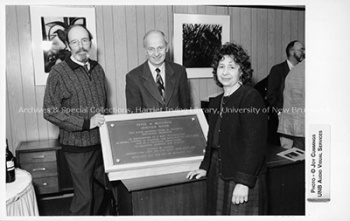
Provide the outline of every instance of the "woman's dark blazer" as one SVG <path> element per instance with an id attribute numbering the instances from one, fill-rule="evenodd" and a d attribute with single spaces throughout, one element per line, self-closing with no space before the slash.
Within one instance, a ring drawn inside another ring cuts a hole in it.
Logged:
<path id="1" fill-rule="evenodd" d="M 233 180 L 237 183 L 241 183 L 250 187 L 254 187 L 258 175 L 264 166 L 265 160 L 267 129 L 267 118 L 265 106 L 262 98 L 258 91 L 251 87 L 243 85 L 232 94 L 224 106 L 224 110 L 222 117 L 218 146 L 219 146 L 219 170 L 221 178 L 225 180 Z M 214 129 L 219 115 L 220 105 L 223 93 L 210 102 L 208 110 L 209 114 L 209 129 L 206 150 L 204 158 L 199 168 L 209 171 Z"/>

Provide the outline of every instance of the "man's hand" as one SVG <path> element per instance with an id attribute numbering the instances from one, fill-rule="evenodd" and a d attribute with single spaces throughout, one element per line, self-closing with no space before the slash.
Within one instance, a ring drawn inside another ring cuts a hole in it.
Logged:
<path id="1" fill-rule="evenodd" d="M 248 201 L 248 199 L 249 187 L 245 185 L 241 184 L 236 184 L 236 185 L 233 191 L 232 199 L 232 203 L 235 204 L 241 204 Z"/>
<path id="2" fill-rule="evenodd" d="M 103 125 L 105 120 L 104 117 L 105 116 L 99 113 L 97 113 L 97 114 L 93 116 L 90 120 L 90 129 L 92 129 L 96 127 L 99 127 Z"/>

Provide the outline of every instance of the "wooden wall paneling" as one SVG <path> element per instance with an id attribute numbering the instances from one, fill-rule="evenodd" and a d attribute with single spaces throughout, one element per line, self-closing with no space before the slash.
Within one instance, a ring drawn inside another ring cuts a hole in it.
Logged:
<path id="1" fill-rule="evenodd" d="M 252 26 L 251 28 L 252 32 L 251 37 L 252 35 L 251 43 L 252 51 L 251 55 L 252 67 L 254 71 L 253 74 L 252 80 L 256 79 L 257 71 L 257 50 L 258 45 L 257 42 L 258 37 L 257 34 L 257 9 L 253 8 L 251 11 L 252 22 Z"/>
<path id="2" fill-rule="evenodd" d="M 124 6 L 125 8 L 125 21 L 126 31 L 127 53 L 128 67 L 127 65 L 128 70 L 132 70 L 133 68 L 137 67 L 139 63 L 138 60 L 138 46 L 137 31 L 136 14 L 136 10 L 135 6 Z"/>
<path id="3" fill-rule="evenodd" d="M 36 112 L 41 110 L 36 107 L 35 85 L 34 78 L 34 73 L 31 38 L 31 30 L 29 21 L 30 19 L 29 10 L 29 6 L 16 6 L 17 11 L 18 27 L 18 35 L 21 36 L 19 40 L 20 65 L 22 78 L 23 98 L 23 103 L 25 108 L 34 108 L 35 111 L 29 112 L 24 113 L 25 121 L 25 128 L 26 136 L 28 140 L 37 140 L 39 136 L 38 133 L 37 117 Z M 43 100 L 43 97 L 38 98 Z"/>
<path id="4" fill-rule="evenodd" d="M 299 40 L 303 43 L 304 43 L 305 48 L 306 47 L 305 38 L 305 11 L 299 11 L 298 14 L 298 37 L 297 35 L 298 40 Z"/>
<path id="5" fill-rule="evenodd" d="M 174 5 L 173 7 L 174 13 L 184 13 L 184 14 L 188 13 L 188 8 L 187 6 L 179 5 Z"/>
<path id="6" fill-rule="evenodd" d="M 39 138 L 39 140 L 43 140 L 48 139 L 49 135 L 49 130 L 48 128 L 50 123 L 45 118 L 44 120 L 43 114 L 42 112 L 38 112 L 37 115 L 38 122 L 37 122 L 39 130 L 38 132 Z M 36 95 L 36 107 L 41 108 L 43 107 L 43 99 L 45 91 L 45 86 L 36 86 L 36 91 L 35 89 Z M 50 127 L 54 127 L 52 124 L 52 126 L 50 125 Z M 51 131 L 52 129 L 52 128 L 50 129 Z M 57 129 L 58 131 L 58 128 Z"/>
<path id="7" fill-rule="evenodd" d="M 273 65 L 280 63 L 284 60 L 286 56 L 285 55 L 284 49 L 286 46 L 287 45 L 282 45 L 282 10 L 275 10 L 275 50 L 274 55 L 275 53 L 275 64 Z M 269 68 L 269 72 L 272 67 L 271 65 Z"/>
<path id="8" fill-rule="evenodd" d="M 290 34 L 291 41 L 295 40 L 299 40 L 298 37 L 298 28 L 299 30 L 298 23 L 298 11 L 292 10 L 290 12 L 290 32 L 291 36 Z"/>
<path id="9" fill-rule="evenodd" d="M 216 6 L 216 14 L 219 15 L 228 15 L 229 14 L 228 9 L 228 7 L 224 6 Z"/>
<path id="10" fill-rule="evenodd" d="M 287 47 L 288 43 L 292 41 L 291 39 L 290 30 L 290 11 L 288 10 L 284 10 L 282 14 L 282 42 L 282 51 L 285 56 L 285 48 Z"/>
<path id="11" fill-rule="evenodd" d="M 230 40 L 231 42 L 235 42 L 239 44 L 241 44 L 241 25 L 240 12 L 240 8 L 236 7 L 232 7 L 229 9 L 230 21 Z"/>
<path id="12" fill-rule="evenodd" d="M 146 32 L 150 30 L 155 29 L 155 14 L 154 7 L 156 6 L 144 6 L 145 8 L 145 24 Z"/>
<path id="13" fill-rule="evenodd" d="M 19 45 L 20 37 L 18 31 L 18 22 L 17 18 L 22 15 L 18 15 L 16 8 L 16 6 L 7 6 L 6 15 L 7 20 L 6 27 L 6 55 L 6 62 L 7 66 L 6 67 L 7 80 L 9 103 L 10 121 L 11 121 L 13 133 L 14 137 L 13 136 L 12 146 L 15 147 L 18 145 L 21 140 L 26 140 L 25 115 L 19 111 L 21 108 L 25 108 L 23 101 L 23 91 L 21 71 L 20 54 L 20 50 Z"/>
<path id="14" fill-rule="evenodd" d="M 115 56 L 113 61 L 115 65 L 116 70 L 114 74 L 115 74 L 115 88 L 117 88 L 116 97 L 117 95 L 117 105 L 113 107 L 118 108 L 118 113 L 126 113 L 126 109 L 125 86 L 125 77 L 129 70 L 128 59 L 127 38 L 129 37 L 126 31 L 126 23 L 125 6 L 113 6 L 114 24 L 113 22 L 114 37 L 113 35 L 115 44 L 114 46 Z M 138 51 L 134 50 L 134 55 L 135 57 Z M 135 67 L 138 65 L 136 63 Z"/>
<path id="15" fill-rule="evenodd" d="M 168 15 L 168 10 L 167 6 L 159 6 L 155 7 L 155 29 L 160 30 L 165 34 L 169 43 L 169 34 L 168 17 L 171 17 L 172 15 L 173 14 Z M 168 50 L 166 57 L 167 60 L 170 60 L 170 51 Z M 170 43 L 171 45 L 171 42 Z"/>
<path id="16" fill-rule="evenodd" d="M 168 18 L 173 15 L 172 14 L 168 15 L 168 10 L 167 6 L 159 6 L 155 7 L 155 28 L 164 32 L 166 36 L 169 32 L 168 22 Z"/>
<path id="17" fill-rule="evenodd" d="M 214 6 L 206 6 L 206 14 L 210 14 L 208 15 L 212 14 L 216 14 L 217 12 L 217 8 Z"/>
<path id="18" fill-rule="evenodd" d="M 96 21 L 96 36 L 93 36 L 96 38 L 97 46 L 97 53 L 98 63 L 102 66 L 105 71 L 106 69 L 106 64 L 105 45 L 105 41 L 103 33 L 104 33 L 104 23 L 103 10 L 103 6 L 97 6 L 95 7 Z"/>
<path id="19" fill-rule="evenodd" d="M 10 111 L 9 102 L 9 98 L 10 97 L 6 96 L 6 128 L 6 135 L 5 135 L 8 140 L 8 143 L 10 151 L 14 154 L 15 154 L 15 148 L 13 144 L 14 143 L 13 140 L 16 135 L 14 134 L 12 134 L 12 129 L 11 120 Z M 8 89 L 6 85 L 6 95 L 8 94 Z"/>
<path id="20" fill-rule="evenodd" d="M 136 6 L 136 14 L 137 32 L 137 41 L 138 59 L 138 65 L 142 64 L 146 59 L 145 51 L 143 47 L 143 38 L 146 32 L 145 23 L 145 7 L 143 6 Z"/>
<path id="21" fill-rule="evenodd" d="M 104 54 L 105 67 L 104 68 L 107 80 L 108 92 L 107 94 L 108 98 L 108 107 L 117 107 L 118 98 L 117 97 L 117 87 L 115 86 L 116 78 L 116 70 L 114 58 L 115 58 L 115 48 L 114 25 L 115 21 L 112 8 L 111 6 L 102 6 L 102 14 L 100 15 L 103 22 L 102 32 L 98 33 L 99 38 L 103 38 L 104 45 L 100 52 Z"/>
<path id="22" fill-rule="evenodd" d="M 268 41 L 267 62 L 267 71 L 266 76 L 268 75 L 270 70 L 272 66 L 276 64 L 276 60 L 275 56 L 276 46 L 276 22 L 275 10 L 271 9 L 268 9 Z"/>
<path id="23" fill-rule="evenodd" d="M 199 14 L 203 14 L 201 15 L 206 14 L 206 6 L 204 5 L 198 5 L 197 8 L 197 13 Z"/>
<path id="24" fill-rule="evenodd" d="M 253 78 L 253 82 L 254 84 L 258 82 L 264 78 L 268 73 L 267 66 L 267 43 L 268 45 L 267 36 L 267 9 L 258 9 L 257 12 L 257 36 L 258 34 L 257 43 L 258 46 L 257 51 L 257 68 L 255 78 Z"/>
<path id="25" fill-rule="evenodd" d="M 241 26 L 240 31 L 240 41 L 242 45 L 247 51 L 250 56 L 251 56 L 252 52 L 252 44 L 251 40 L 252 36 L 252 23 L 251 18 L 252 20 L 251 13 L 251 9 L 249 8 L 241 8 L 240 16 L 241 15 L 240 21 Z"/>
<path id="26" fill-rule="evenodd" d="M 168 41 L 168 47 L 167 60 L 174 61 L 174 50 L 173 46 L 174 30 L 173 32 L 174 26 L 173 24 L 174 20 L 174 11 L 173 6 L 167 6 L 167 11 L 168 17 L 167 22 L 168 29 L 168 33 L 164 33 L 167 35 Z"/>

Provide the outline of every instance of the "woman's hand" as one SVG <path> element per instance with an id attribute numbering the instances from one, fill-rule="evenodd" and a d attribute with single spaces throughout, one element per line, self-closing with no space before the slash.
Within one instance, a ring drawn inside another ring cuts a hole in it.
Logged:
<path id="1" fill-rule="evenodd" d="M 236 184 L 236 185 L 233 191 L 232 202 L 234 204 L 243 204 L 243 203 L 248 201 L 248 199 L 249 187 L 245 185 L 241 184 Z"/>
<path id="2" fill-rule="evenodd" d="M 187 174 L 186 178 L 188 179 L 192 179 L 194 176 L 197 180 L 198 179 L 202 177 L 205 177 L 207 172 L 206 171 L 202 169 L 198 169 L 198 170 L 191 171 Z"/>

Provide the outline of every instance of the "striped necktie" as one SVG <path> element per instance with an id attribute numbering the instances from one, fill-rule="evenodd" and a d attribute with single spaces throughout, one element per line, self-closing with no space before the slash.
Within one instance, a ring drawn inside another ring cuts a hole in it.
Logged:
<path id="1" fill-rule="evenodd" d="M 161 69 L 157 68 L 155 70 L 157 73 L 156 80 L 157 86 L 161 96 L 162 96 L 162 97 L 164 101 L 164 92 L 165 88 L 164 87 L 164 83 L 162 78 L 160 74 L 160 70 Z"/>

